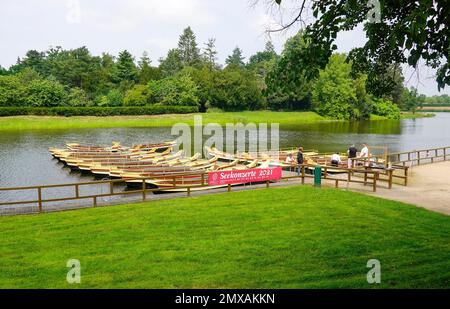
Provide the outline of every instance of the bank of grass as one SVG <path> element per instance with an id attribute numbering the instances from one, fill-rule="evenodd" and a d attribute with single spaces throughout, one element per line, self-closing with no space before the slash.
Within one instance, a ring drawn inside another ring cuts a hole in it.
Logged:
<path id="1" fill-rule="evenodd" d="M 402 112 L 401 117 L 401 118 L 406 119 L 426 118 L 434 117 L 435 115 L 435 114 L 428 112 L 418 112 L 414 113 L 410 112 Z"/>
<path id="2" fill-rule="evenodd" d="M 47 214 L 0 218 L 1 247 L 0 264 L 0 288 L 344 288 L 450 288 L 450 217 L 393 201 L 389 201 L 350 192 L 301 186 L 297 187 L 267 189 L 143 203 Z M 74 258 L 81 261 L 81 285 L 66 284 L 66 261 Z M 366 280 L 368 259 L 378 259 L 381 263 L 381 285 L 369 285 Z"/>
<path id="3" fill-rule="evenodd" d="M 172 125 L 181 122 L 191 125 L 194 123 L 194 115 L 202 115 L 204 124 L 211 123 L 217 123 L 221 124 L 242 122 L 245 123 L 276 122 L 283 126 L 292 126 L 312 123 L 330 120 L 321 116 L 314 112 L 283 112 L 261 111 L 247 111 L 243 112 L 220 112 L 197 114 L 171 114 L 147 116 L 124 116 L 102 117 L 62 117 L 28 116 L 0 117 L 0 130 L 19 130 L 42 129 L 67 129 L 90 128 L 131 127 L 163 127 Z"/>

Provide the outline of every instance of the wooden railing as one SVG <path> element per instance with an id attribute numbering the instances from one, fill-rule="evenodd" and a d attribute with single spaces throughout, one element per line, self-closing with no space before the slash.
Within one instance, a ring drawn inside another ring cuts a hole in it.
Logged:
<path id="1" fill-rule="evenodd" d="M 387 163 L 393 165 L 400 165 L 404 166 L 408 163 L 420 165 L 426 163 L 432 163 L 440 161 L 445 161 L 450 158 L 450 146 L 442 147 L 426 149 L 416 150 L 404 152 L 390 153 L 387 157 Z"/>
<path id="2" fill-rule="evenodd" d="M 33 204 L 37 204 L 38 212 L 41 213 L 45 211 L 44 203 L 48 203 L 81 200 L 91 200 L 93 208 L 98 205 L 98 199 L 115 196 L 125 196 L 138 194 L 142 196 L 142 201 L 146 201 L 148 193 L 170 191 L 168 190 L 179 189 L 186 190 L 187 196 L 190 196 L 192 191 L 200 188 L 204 188 L 208 186 L 208 172 L 200 172 L 202 173 L 178 174 L 173 174 L 164 177 L 174 180 L 172 187 L 164 188 L 148 188 L 146 181 L 152 178 L 148 178 L 122 179 L 73 183 L 49 185 L 20 187 L 0 188 L 0 192 L 15 191 L 34 190 L 37 196 L 36 200 L 0 201 L 0 206 L 7 206 Z M 380 182 L 385 180 L 380 178 L 380 171 L 376 170 L 338 168 L 322 166 L 322 179 L 334 182 L 337 189 L 340 183 L 358 183 L 367 186 L 371 186 L 372 190 L 375 192 Z M 301 179 L 301 183 L 305 185 L 305 180 L 314 177 L 306 172 L 316 167 L 315 165 L 309 165 L 305 164 L 300 166 L 300 175 L 296 174 L 282 177 L 281 180 L 286 181 L 290 179 Z M 55 188 L 72 188 L 74 194 L 66 197 L 50 198 L 45 198 L 46 189 L 53 189 Z M 88 194 L 84 195 L 80 194 L 80 188 L 84 186 L 100 186 L 109 186 L 109 192 L 98 194 Z M 115 185 L 127 182 L 132 181 L 142 182 L 138 189 L 128 191 L 114 192 Z M 182 176 L 188 177 L 197 176 L 200 180 L 199 184 L 190 186 L 182 185 L 177 185 L 177 177 Z M 339 175 L 346 174 L 346 177 L 338 177 L 331 173 L 337 169 L 341 172 Z M 389 178 L 387 189 L 392 187 L 392 177 Z M 270 187 L 271 181 L 266 181 L 266 187 Z M 227 185 L 227 191 L 231 191 L 231 185 Z M 292 168 L 297 168 L 296 173 L 298 172 L 298 167 L 294 164 Z M 353 177 L 358 174 L 362 175 L 362 177 Z M 393 172 L 389 172 L 391 176 Z M 63 208 L 58 210 L 65 210 Z"/>

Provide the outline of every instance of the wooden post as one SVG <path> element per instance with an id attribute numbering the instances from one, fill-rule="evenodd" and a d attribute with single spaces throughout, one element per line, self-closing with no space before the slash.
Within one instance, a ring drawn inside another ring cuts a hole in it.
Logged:
<path id="1" fill-rule="evenodd" d="M 201 176 L 201 185 L 204 186 L 205 184 L 205 179 L 204 175 L 206 174 L 202 173 Z"/>
<path id="2" fill-rule="evenodd" d="M 187 196 L 190 197 L 191 195 L 191 189 L 189 186 L 187 189 Z"/>
<path id="3" fill-rule="evenodd" d="M 417 157 L 418 165 L 420 165 L 420 151 L 417 152 Z"/>
<path id="4" fill-rule="evenodd" d="M 97 197 L 93 197 L 93 207 L 97 207 Z"/>
<path id="5" fill-rule="evenodd" d="M 364 178 L 364 185 L 367 185 L 367 177 L 368 179 L 367 174 L 367 167 L 365 167 Z"/>
<path id="6" fill-rule="evenodd" d="M 306 183 L 305 182 L 305 167 L 302 163 L 301 170 L 302 184 Z"/>
<path id="7" fill-rule="evenodd" d="M 404 177 L 405 175 L 404 181 L 404 185 L 407 186 L 408 184 L 408 168 L 407 166 L 404 170 Z"/>
<path id="8" fill-rule="evenodd" d="M 388 188 L 391 189 L 392 189 L 393 175 L 393 170 L 391 169 L 389 170 L 388 171 Z"/>
<path id="9" fill-rule="evenodd" d="M 266 181 L 266 188 L 269 188 L 270 182 L 271 181 Z"/>
<path id="10" fill-rule="evenodd" d="M 324 171 L 324 179 L 328 178 L 327 177 L 327 173 L 328 175 L 327 170 L 327 166 L 325 166 Z"/>
<path id="11" fill-rule="evenodd" d="M 376 188 L 378 175 L 378 172 L 375 172 L 373 176 L 373 192 L 376 192 Z"/>
<path id="12" fill-rule="evenodd" d="M 146 183 L 144 178 L 142 181 L 142 193 L 143 201 L 147 200 L 146 199 Z"/>
<path id="13" fill-rule="evenodd" d="M 227 191 L 230 192 L 231 190 L 231 184 L 228 184 L 228 186 Z"/>
<path id="14" fill-rule="evenodd" d="M 411 154 L 412 153 L 408 152 L 408 161 L 411 161 Z"/>
<path id="15" fill-rule="evenodd" d="M 79 198 L 79 186 L 77 183 L 75 186 L 75 197 L 78 198 Z"/>
<path id="16" fill-rule="evenodd" d="M 335 183 L 335 188 L 338 188 L 338 184 L 339 182 L 336 178 Z"/>
<path id="17" fill-rule="evenodd" d="M 443 148 L 443 151 L 444 161 L 446 161 L 446 148 Z"/>
<path id="18" fill-rule="evenodd" d="M 38 203 L 39 211 L 41 214 L 42 210 L 42 191 L 41 187 L 38 187 Z"/>
<path id="19" fill-rule="evenodd" d="M 113 195 L 114 193 L 113 183 L 111 180 L 109 184 L 110 184 L 110 194 Z"/>

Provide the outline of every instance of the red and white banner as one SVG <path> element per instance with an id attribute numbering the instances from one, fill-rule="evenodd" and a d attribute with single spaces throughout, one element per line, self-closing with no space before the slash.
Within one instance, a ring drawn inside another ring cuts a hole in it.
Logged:
<path id="1" fill-rule="evenodd" d="M 226 171 L 210 172 L 209 175 L 208 184 L 211 186 L 223 185 L 228 184 L 249 183 L 252 182 L 262 182 L 272 180 L 277 180 L 281 179 L 282 175 L 282 167 L 275 167 L 273 168 L 258 168 L 242 170 L 234 170 Z"/>

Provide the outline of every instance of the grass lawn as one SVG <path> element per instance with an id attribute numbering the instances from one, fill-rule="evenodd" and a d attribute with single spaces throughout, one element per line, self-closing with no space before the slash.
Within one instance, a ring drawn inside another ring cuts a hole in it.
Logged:
<path id="1" fill-rule="evenodd" d="M 166 127 L 181 122 L 193 125 L 193 114 L 165 114 L 167 115 L 144 116 L 122 116 L 100 117 L 60 117 L 38 116 L 28 116 L 0 117 L 0 131 L 17 130 L 44 129 L 67 129 L 90 128 L 131 127 Z M 242 122 L 247 123 L 251 122 L 256 123 L 266 122 L 275 123 L 279 123 L 281 127 L 293 127 L 301 125 L 333 120 L 321 116 L 314 112 L 284 112 L 262 111 L 247 111 L 241 112 L 206 113 L 202 114 L 204 124 L 211 123 L 217 123 L 221 124 Z M 385 118 L 378 116 L 373 116 L 372 120 L 379 120 Z M 409 118 L 413 115 L 405 114 L 401 118 Z M 421 117 L 417 113 L 415 117 Z"/>
<path id="2" fill-rule="evenodd" d="M 276 188 L 179 199 L 38 215 L 7 217 L 0 217 L 1 248 L 0 261 L 0 288 L 331 288 L 335 287 L 362 288 L 450 288 L 450 217 L 393 201 L 388 201 L 355 193 L 330 189 L 301 186 L 286 188 Z M 66 280 L 66 261 L 72 258 L 81 260 L 81 285 L 67 285 Z M 377 286 L 369 285 L 366 280 L 368 259 L 378 259 L 381 263 L 381 284 Z"/>
<path id="3" fill-rule="evenodd" d="M 38 116 L 26 116 L 4 117 L 0 117 L 0 130 L 17 130 L 40 129 L 65 129 L 88 128 L 130 127 L 160 127 L 171 126 L 179 122 L 183 122 L 193 126 L 194 114 L 167 114 L 165 115 L 143 116 L 122 116 L 100 117 L 60 117 Z M 248 111 L 244 112 L 203 113 L 203 123 L 217 123 L 221 124 L 242 122 L 244 123 L 277 122 L 284 126 L 289 126 L 313 123 L 328 120 L 328 119 L 319 115 L 314 112 L 297 112 Z"/>

